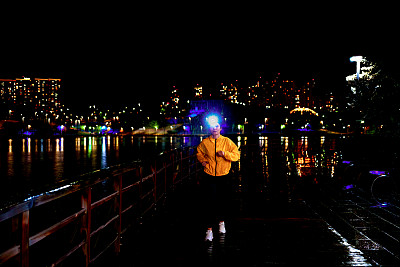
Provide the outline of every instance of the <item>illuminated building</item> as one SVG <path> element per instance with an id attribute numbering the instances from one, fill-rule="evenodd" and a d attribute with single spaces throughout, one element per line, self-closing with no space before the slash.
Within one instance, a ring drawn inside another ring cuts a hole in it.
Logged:
<path id="1" fill-rule="evenodd" d="M 267 109 L 272 108 L 276 108 L 291 109 L 300 106 L 300 96 L 299 92 L 296 88 L 294 82 L 290 80 L 285 80 L 281 78 L 279 72 L 273 80 L 269 83 L 265 90 L 267 94 L 265 100 L 265 104 Z"/>
<path id="2" fill-rule="evenodd" d="M 173 87 L 170 98 L 171 100 L 172 107 L 177 107 L 179 103 L 179 92 L 177 91 L 179 91 L 174 85 Z"/>
<path id="3" fill-rule="evenodd" d="M 171 90 L 168 99 L 168 101 L 164 101 L 160 107 L 161 109 L 160 115 L 163 115 L 167 117 L 173 117 L 180 116 L 181 112 L 180 107 L 181 106 L 180 101 L 179 89 L 174 85 Z"/>
<path id="4" fill-rule="evenodd" d="M 259 88 L 254 85 L 247 87 L 247 90 L 245 90 L 241 93 L 245 93 L 243 95 L 242 101 L 243 105 L 257 105 L 257 100 L 259 93 L 257 89 Z"/>
<path id="5" fill-rule="evenodd" d="M 49 122 L 56 119 L 61 110 L 60 94 L 61 86 L 61 79 L 43 78 L 32 78 L 34 79 L 23 77 L 25 78 L 7 79 L 0 79 L 0 88 L 2 104 L 6 105 L 9 110 L 8 118 L 14 118 L 41 119 L 45 119 Z"/>
<path id="6" fill-rule="evenodd" d="M 16 78 L 15 87 L 16 98 L 14 103 L 18 106 L 26 106 L 31 107 L 34 100 L 34 82 L 29 78 Z"/>
<path id="7" fill-rule="evenodd" d="M 228 101 L 232 103 L 238 103 L 238 86 L 233 84 L 234 83 L 221 83 L 220 91 L 220 95 L 223 100 Z"/>
<path id="8" fill-rule="evenodd" d="M 325 102 L 323 108 L 330 112 L 334 112 L 338 110 L 338 105 L 337 100 L 333 94 L 329 94 L 325 100 Z"/>
<path id="9" fill-rule="evenodd" d="M 198 84 L 194 87 L 194 98 L 197 99 L 202 99 L 203 97 L 203 87 Z"/>
<path id="10" fill-rule="evenodd" d="M 2 103 L 5 104 L 13 102 L 15 102 L 16 97 L 15 88 L 15 84 L 16 80 L 14 79 L 0 79 L 0 91 Z"/>
<path id="11" fill-rule="evenodd" d="M 35 97 L 35 110 L 39 112 L 49 113 L 56 114 L 60 109 L 61 104 L 59 96 L 60 92 L 61 83 L 61 79 L 48 79 L 34 78 L 36 91 Z"/>
<path id="12" fill-rule="evenodd" d="M 295 108 L 300 108 L 300 107 L 304 108 L 308 108 L 315 109 L 319 104 L 317 100 L 316 100 L 314 96 L 313 91 L 315 87 L 315 83 L 314 78 L 311 82 L 307 82 L 304 86 L 302 86 L 297 90 L 297 94 L 295 96 Z"/>
<path id="13" fill-rule="evenodd" d="M 238 82 L 225 82 L 217 85 L 219 95 L 214 97 L 214 99 L 220 99 L 235 104 L 246 106 L 253 106 L 264 107 L 267 109 L 283 109 L 288 111 L 297 108 L 309 108 L 318 111 L 322 109 L 330 111 L 338 110 L 335 96 L 333 94 L 325 95 L 321 95 L 315 94 L 316 82 L 314 79 L 299 87 L 291 80 L 282 78 L 280 73 L 276 73 L 271 80 L 266 80 L 261 76 L 257 80 L 250 82 L 248 86 L 239 89 Z"/>

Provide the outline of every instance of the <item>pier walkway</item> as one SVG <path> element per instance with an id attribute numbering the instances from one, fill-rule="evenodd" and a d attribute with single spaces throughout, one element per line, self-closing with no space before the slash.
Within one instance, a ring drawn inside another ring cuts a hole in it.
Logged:
<path id="1" fill-rule="evenodd" d="M 97 260 L 94 266 L 273 266 L 277 265 L 292 266 L 398 266 L 400 262 L 398 253 L 399 243 L 391 240 L 391 247 L 384 246 L 368 237 L 368 231 L 376 232 L 382 228 L 382 222 L 371 214 L 359 218 L 363 205 L 368 209 L 373 209 L 366 199 L 356 202 L 362 192 L 347 192 L 335 191 L 332 185 L 314 180 L 310 182 L 306 177 L 299 177 L 290 171 L 291 166 L 285 163 L 283 150 L 277 148 L 280 144 L 280 140 L 270 140 L 268 157 L 263 157 L 263 151 L 257 146 L 242 147 L 242 156 L 240 166 L 234 166 L 232 177 L 234 193 L 230 202 L 229 218 L 226 222 L 227 234 L 219 235 L 215 226 L 213 243 L 204 242 L 206 228 L 201 221 L 199 197 L 199 191 L 196 183 L 187 184 L 177 190 L 169 196 L 162 210 L 146 220 L 138 229 L 129 232 L 122 238 L 121 253 L 117 258 L 111 253 Z M 360 226 L 363 217 L 366 222 Z M 379 208 L 374 210 L 380 212 Z"/>
<path id="2" fill-rule="evenodd" d="M 360 253 L 354 252 L 352 247 L 344 242 L 342 237 L 337 233 L 322 219 L 316 214 L 303 202 L 299 200 L 289 203 L 269 201 L 258 197 L 240 196 L 231 203 L 237 208 L 226 222 L 227 233 L 223 235 L 214 232 L 214 239 L 211 244 L 204 242 L 205 228 L 199 221 L 199 215 L 193 207 L 198 204 L 191 193 L 192 191 L 178 193 L 169 203 L 166 212 L 145 223 L 140 230 L 123 237 L 120 256 L 116 258 L 112 256 L 96 260 L 96 266 L 271 266 L 276 265 L 299 266 L 355 266 L 369 266 L 368 262 Z"/>
<path id="3" fill-rule="evenodd" d="M 29 198 L 18 204 L 2 210 L 0 214 L 0 265 L 9 266 L 276 266 L 400 266 L 400 199 L 397 191 L 386 190 L 392 188 L 389 175 L 374 176 L 364 183 L 372 182 L 371 190 L 353 184 L 345 186 L 344 177 L 361 178 L 357 170 L 346 167 L 347 173 L 340 173 L 345 161 L 338 156 L 337 139 L 321 136 L 301 136 L 289 137 L 277 136 L 237 138 L 242 158 L 232 165 L 232 187 L 226 222 L 226 234 L 220 235 L 215 225 L 213 242 L 204 242 L 206 227 L 203 223 L 201 193 L 198 183 L 202 169 L 196 158 L 195 147 L 172 150 L 141 162 L 117 166 L 80 177 L 80 180 Z M 374 184 L 380 186 L 374 196 L 372 188 Z"/>

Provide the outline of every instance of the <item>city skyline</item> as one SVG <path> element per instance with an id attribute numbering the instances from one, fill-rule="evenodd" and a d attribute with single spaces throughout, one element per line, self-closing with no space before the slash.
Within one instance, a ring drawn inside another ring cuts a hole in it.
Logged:
<path id="1" fill-rule="evenodd" d="M 239 74 L 240 68 L 233 72 L 231 67 L 219 72 L 220 76 L 216 76 L 215 69 L 207 73 L 194 74 L 186 71 L 184 76 L 176 76 L 177 79 L 172 80 L 165 76 L 155 77 L 146 81 L 146 84 L 141 83 L 140 80 L 130 79 L 127 77 L 111 77 L 113 81 L 124 80 L 126 85 L 121 88 L 116 88 L 120 83 L 110 84 L 108 89 L 101 89 L 94 86 L 87 88 L 90 95 L 90 90 L 97 90 L 96 97 L 88 96 L 88 92 L 82 92 L 76 93 L 70 88 L 79 88 L 79 83 L 72 82 L 81 81 L 69 78 L 63 79 L 64 75 L 61 75 L 62 85 L 61 99 L 66 106 L 83 110 L 92 105 L 99 105 L 112 107 L 113 105 L 119 107 L 125 105 L 136 104 L 141 102 L 153 108 L 158 107 L 160 103 L 169 97 L 170 91 L 173 87 L 179 88 L 181 94 L 185 99 L 190 99 L 197 84 L 201 84 L 202 87 L 211 92 L 218 91 L 221 84 L 226 84 L 234 82 L 238 84 L 237 87 L 241 90 L 250 86 L 254 85 L 254 81 L 262 79 L 267 80 L 271 79 L 274 75 L 279 74 L 284 79 L 293 81 L 299 87 L 316 78 L 325 92 L 332 91 L 339 94 L 344 88 L 346 74 L 354 73 L 355 66 L 347 58 L 346 62 L 342 62 L 345 58 L 342 58 L 334 63 L 330 62 L 324 65 L 314 65 L 310 63 L 302 68 L 295 69 L 300 71 L 293 73 L 293 66 L 287 67 L 288 72 L 257 71 L 250 69 L 243 71 Z M 87 76 L 85 82 L 103 82 L 102 77 L 95 77 Z M 24 79 L 17 77 L 11 77 L 10 73 L 7 77 L 0 77 L 1 78 Z M 130 92 L 129 96 L 119 94 L 124 91 Z M 112 97 L 108 91 L 112 91 L 116 97 Z M 142 86 L 143 89 L 138 93 L 135 92 Z M 57 75 L 57 72 L 51 72 L 52 76 Z M 321 71 L 312 71 L 313 66 L 315 69 Z M 29 74 L 37 74 L 34 71 Z M 100 97 L 104 101 L 98 101 Z M 197 77 L 201 79 L 193 79 Z"/>
<path id="2" fill-rule="evenodd" d="M 63 82 L 65 102 L 77 106 L 84 104 L 127 104 L 131 102 L 131 96 L 125 97 L 128 93 L 145 102 L 158 102 L 157 96 L 163 97 L 167 96 L 170 84 L 176 84 L 183 90 L 189 91 L 194 84 L 198 82 L 206 83 L 212 87 L 222 81 L 239 80 L 245 87 L 247 83 L 261 75 L 266 76 L 272 73 L 281 73 L 289 79 L 302 82 L 309 80 L 315 75 L 319 75 L 337 85 L 343 80 L 342 76 L 353 68 L 348 62 L 348 54 L 338 57 L 330 63 L 324 63 L 314 55 L 307 60 L 307 56 L 293 57 L 287 55 L 280 57 L 273 57 L 269 61 L 261 62 L 266 59 L 262 55 L 257 62 L 256 58 L 246 58 L 240 57 L 242 61 L 232 64 L 235 58 L 224 58 L 217 65 L 203 61 L 195 62 L 189 61 L 183 64 L 176 62 L 171 64 L 170 70 L 165 62 L 164 69 L 151 69 L 145 73 L 141 71 L 130 73 L 93 68 L 89 71 L 83 72 L 79 70 L 53 71 L 28 71 L 14 72 L 0 71 L 1 78 L 31 77 L 48 77 L 61 78 Z"/>
<path id="3" fill-rule="evenodd" d="M 307 109 L 317 114 L 327 115 L 330 119 L 323 119 L 313 122 L 315 127 L 324 129 L 325 125 L 330 125 L 341 130 L 346 129 L 351 123 L 346 124 L 340 117 L 347 119 L 349 115 L 353 120 L 364 121 L 358 112 L 369 111 L 367 105 L 361 105 L 360 97 L 364 92 L 369 95 L 368 83 L 376 83 L 379 89 L 381 85 L 379 80 L 386 77 L 394 81 L 399 78 L 395 68 L 391 68 L 375 58 L 368 58 L 362 65 L 360 77 L 365 81 L 358 84 L 352 83 L 357 65 L 348 60 L 344 67 L 332 72 L 332 68 L 326 69 L 324 73 L 315 73 L 307 81 L 305 77 L 296 81 L 291 73 L 253 73 L 251 79 L 237 80 L 228 79 L 222 80 L 190 81 L 186 83 L 179 81 L 170 82 L 162 88 L 166 93 L 157 95 L 157 91 L 146 90 L 153 94 L 152 104 L 142 99 L 132 98 L 128 104 L 124 103 L 126 97 L 113 106 L 110 102 L 103 104 L 98 104 L 91 102 L 81 105 L 81 110 L 73 108 L 59 96 L 64 95 L 65 85 L 60 79 L 17 78 L 12 80 L 2 79 L 2 102 L 11 104 L 10 109 L 2 110 L 3 117 L 10 119 L 14 118 L 20 121 L 38 120 L 74 128 L 91 124 L 91 129 L 101 132 L 106 129 L 130 131 L 143 127 L 156 129 L 161 126 L 183 124 L 201 125 L 201 120 L 204 110 L 199 118 L 192 119 L 200 114 L 197 110 L 202 110 L 207 103 L 193 103 L 197 101 L 211 101 L 221 108 L 226 109 L 217 101 L 224 101 L 235 114 L 231 119 L 225 118 L 232 126 L 232 131 L 244 122 L 250 121 L 262 129 L 273 122 L 274 128 L 284 125 L 292 126 L 297 124 L 288 121 L 287 115 L 296 109 Z M 376 76 L 367 74 L 373 69 L 371 64 L 379 64 L 377 71 L 382 72 L 379 79 L 370 80 Z M 348 76 L 339 75 L 345 67 L 349 67 Z M 134 80 L 125 79 L 128 87 L 136 85 Z M 44 86 L 37 82 L 47 83 L 46 87 L 49 92 L 40 89 Z M 367 114 L 371 124 L 376 124 L 376 120 Z M 51 105 L 41 105 L 40 103 L 57 103 L 53 109 Z M 380 104 L 379 100 L 374 100 L 374 105 Z M 364 82 L 367 86 L 363 89 L 360 89 Z M 30 113 L 34 109 L 35 117 Z M 381 124 L 374 127 L 382 128 Z M 57 98 L 50 98 L 53 94 Z M 57 91 L 51 91 L 53 87 Z M 196 112 L 192 113 L 195 108 Z"/>
<path id="4" fill-rule="evenodd" d="M 273 83 L 278 79 L 291 84 L 291 90 L 304 87 L 311 82 L 315 84 L 314 77 L 320 82 L 320 76 L 316 74 L 307 81 L 299 82 L 293 81 L 287 73 L 265 73 L 253 73 L 252 78 L 241 80 L 207 80 L 183 82 L 178 81 L 170 82 L 164 88 L 165 93 L 160 95 L 157 102 L 157 98 L 153 98 L 154 102 L 152 107 L 145 99 L 141 98 L 134 100 L 128 104 L 122 101 L 117 103 L 103 103 L 89 102 L 74 111 L 84 111 L 90 109 L 90 106 L 96 105 L 115 110 L 126 105 L 134 105 L 143 102 L 147 108 L 158 107 L 160 103 L 168 102 L 171 95 L 171 90 L 179 91 L 179 96 L 176 92 L 173 100 L 171 99 L 177 106 L 180 97 L 185 100 L 214 99 L 221 99 L 233 103 L 238 103 L 237 96 L 239 95 L 243 102 L 248 102 L 244 100 L 243 96 L 249 94 L 248 90 L 252 87 L 260 87 L 258 91 L 262 90 L 264 92 L 258 92 L 264 95 L 269 93 L 267 88 L 269 81 Z M 52 110 L 58 112 L 60 108 L 71 108 L 71 104 L 65 96 L 66 92 L 65 83 L 62 79 L 58 78 L 17 77 L 10 79 L 0 77 L 2 98 L 3 102 L 19 109 L 23 106 L 24 110 L 30 110 L 40 112 L 41 101 L 48 101 L 45 97 L 41 95 L 39 81 L 49 83 L 48 87 L 56 85 L 55 98 L 52 92 L 53 98 L 48 102 L 56 102 L 57 111 L 52 108 Z M 236 91 L 235 101 L 230 101 L 228 98 L 230 94 L 229 92 L 233 87 Z M 47 107 L 41 111 L 49 112 L 51 108 Z M 269 95 L 266 102 L 261 104 L 269 105 L 268 101 Z M 280 105 L 286 105 L 284 100 Z M 201 92 L 196 94 L 200 87 Z M 303 102 L 302 106 L 307 106 Z M 77 106 L 72 105 L 72 109 Z M 278 90 L 274 89 L 276 94 Z M 46 91 L 45 95 L 50 93 Z M 296 107 L 301 107 L 297 104 Z"/>
<path id="5" fill-rule="evenodd" d="M 132 132 L 142 129 L 157 129 L 161 126 L 189 124 L 193 126 L 183 127 L 184 131 L 190 130 L 202 132 L 200 119 L 210 110 L 203 110 L 204 103 L 209 106 L 212 101 L 215 105 L 212 109 L 218 108 L 225 109 L 229 114 L 231 109 L 237 114 L 224 120 L 229 123 L 232 131 L 245 122 L 251 121 L 255 123 L 271 127 L 271 122 L 277 120 L 269 110 L 279 111 L 287 115 L 290 110 L 302 108 L 312 109 L 321 112 L 337 112 L 341 107 L 334 93 L 328 91 L 314 94 L 320 85 L 318 80 L 312 79 L 305 83 L 297 85 L 293 80 L 287 80 L 287 76 L 277 73 L 272 73 L 264 76 L 259 76 L 247 83 L 234 80 L 211 84 L 203 83 L 192 86 L 189 93 L 183 94 L 181 88 L 174 85 L 170 85 L 168 97 L 162 98 L 155 109 L 147 103 L 141 103 L 137 102 L 121 106 L 88 104 L 83 113 L 75 110 L 62 100 L 63 90 L 61 79 L 28 78 L 0 79 L 1 99 L 7 108 L 2 111 L 2 119 L 17 120 L 25 124 L 26 130 L 25 134 L 30 135 L 36 131 L 37 127 L 31 128 L 33 124 L 42 123 L 46 124 L 59 125 L 57 133 L 64 131 L 79 131 L 103 134 L 107 133 Z M 199 114 L 198 112 L 192 113 L 192 109 L 199 106 L 203 111 Z M 280 122 L 275 121 L 272 127 L 276 127 Z M 250 114 L 255 112 L 260 113 L 255 116 Z M 225 104 L 231 107 L 224 108 Z"/>
<path id="6" fill-rule="evenodd" d="M 176 55 L 175 62 L 173 59 L 162 61 L 163 57 L 157 57 L 160 62 L 156 61 L 146 69 L 132 71 L 132 66 L 125 69 L 118 68 L 114 69 L 102 68 L 107 64 L 115 61 L 107 61 L 97 66 L 94 61 L 90 63 L 84 71 L 81 66 L 75 69 L 63 67 L 60 63 L 52 65 L 52 70 L 46 69 L 46 63 L 30 67 L 38 69 L 31 72 L 28 67 L 25 71 L 5 71 L 0 67 L 0 78 L 35 77 L 43 77 L 62 78 L 63 102 L 66 106 L 79 111 L 85 111 L 89 105 L 118 106 L 130 105 L 142 102 L 150 109 L 156 110 L 168 95 L 172 86 L 179 88 L 183 95 L 189 95 L 197 83 L 210 88 L 216 89 L 220 83 L 239 80 L 242 88 L 245 88 L 260 76 L 267 77 L 275 73 L 281 73 L 287 80 L 293 80 L 298 87 L 315 77 L 319 78 L 320 87 L 327 91 L 333 91 L 337 94 L 342 94 L 345 87 L 345 77 L 355 72 L 355 63 L 350 62 L 349 58 L 360 53 L 351 53 L 348 51 L 365 50 L 349 48 L 347 50 L 325 55 L 317 51 L 305 50 L 303 54 L 296 54 L 298 50 L 282 54 L 283 49 L 279 49 L 274 56 L 267 48 L 257 56 L 258 50 L 245 56 L 242 50 L 237 55 L 224 52 L 213 62 L 209 59 L 216 54 L 206 56 L 204 50 L 198 57 L 194 57 L 192 52 L 186 60 L 180 54 Z M 397 61 L 386 55 L 379 55 L 378 58 L 398 70 Z"/>
<path id="7" fill-rule="evenodd" d="M 168 91 L 168 83 L 175 82 L 191 85 L 192 81 L 212 81 L 237 79 L 241 81 L 251 79 L 261 73 L 281 72 L 288 75 L 293 80 L 309 80 L 316 72 L 326 77 L 331 75 L 339 80 L 353 68 L 347 58 L 356 55 L 365 55 L 374 54 L 377 50 L 371 48 L 369 43 L 357 42 L 351 38 L 339 39 L 330 33 L 318 33 L 307 27 L 303 29 L 279 27 L 261 23 L 255 28 L 249 29 L 240 24 L 234 24 L 221 29 L 203 25 L 199 21 L 199 25 L 187 31 L 180 28 L 171 28 L 172 32 L 162 28 L 154 31 L 131 36 L 115 34 L 114 38 L 95 38 L 91 32 L 79 39 L 75 37 L 68 40 L 75 40 L 74 46 L 67 42 L 53 44 L 39 42 L 22 48 L 12 47 L 3 51 L 16 52 L 1 56 L 0 77 L 6 78 L 15 77 L 58 77 L 63 80 L 66 100 L 78 106 L 85 104 L 129 102 L 130 98 L 127 94 L 152 102 L 155 95 L 165 95 Z"/>

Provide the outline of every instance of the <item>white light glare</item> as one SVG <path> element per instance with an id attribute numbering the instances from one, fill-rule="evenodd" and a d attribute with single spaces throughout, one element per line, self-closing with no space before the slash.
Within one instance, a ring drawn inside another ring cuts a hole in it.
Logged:
<path id="1" fill-rule="evenodd" d="M 353 62 L 358 62 L 362 61 L 363 57 L 361 56 L 354 56 L 350 58 L 350 61 Z"/>
<path id="2" fill-rule="evenodd" d="M 218 123 L 219 125 L 219 120 L 217 116 L 213 115 L 212 115 L 208 117 L 207 117 L 206 121 L 207 121 L 210 127 L 215 127 Z"/>

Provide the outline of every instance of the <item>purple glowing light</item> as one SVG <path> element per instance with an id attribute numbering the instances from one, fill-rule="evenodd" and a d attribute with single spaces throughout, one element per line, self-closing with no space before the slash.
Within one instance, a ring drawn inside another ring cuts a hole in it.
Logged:
<path id="1" fill-rule="evenodd" d="M 382 175 L 386 175 L 389 173 L 385 171 L 383 171 L 373 170 L 368 172 L 373 175 L 379 175 L 377 176 Z"/>
<path id="2" fill-rule="evenodd" d="M 343 187 L 343 190 L 348 190 L 354 188 L 354 185 L 352 184 L 348 185 L 347 185 Z"/>

